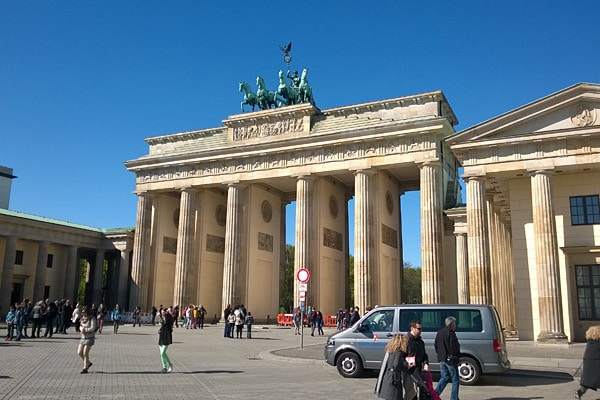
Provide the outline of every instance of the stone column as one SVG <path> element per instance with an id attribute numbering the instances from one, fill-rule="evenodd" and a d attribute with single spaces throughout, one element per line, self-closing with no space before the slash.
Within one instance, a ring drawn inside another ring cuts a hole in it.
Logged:
<path id="1" fill-rule="evenodd" d="M 467 185 L 467 230 L 469 281 L 469 295 L 471 304 L 492 304 L 491 287 L 490 283 L 491 278 L 487 213 L 487 209 L 485 195 L 485 179 L 482 177 L 463 177 Z"/>
<path id="2" fill-rule="evenodd" d="M 421 247 L 422 269 L 422 301 L 426 304 L 438 304 L 444 302 L 444 290 L 442 246 L 443 225 L 441 201 L 441 174 L 439 161 L 420 163 L 420 198 L 421 220 Z"/>
<path id="3" fill-rule="evenodd" d="M 182 310 L 184 306 L 191 304 L 188 279 L 190 276 L 190 272 L 194 259 L 195 220 L 196 212 L 196 201 L 197 193 L 195 189 L 187 188 L 182 191 L 180 201 L 180 212 L 179 217 L 175 272 L 173 305 L 179 305 Z"/>
<path id="4" fill-rule="evenodd" d="M 78 246 L 69 246 L 68 249 L 67 261 L 65 277 L 64 298 L 70 300 L 75 303 L 77 295 L 76 284 L 78 276 L 77 272 L 78 270 L 77 266 L 78 258 L 77 259 L 78 251 Z"/>
<path id="5" fill-rule="evenodd" d="M 311 271 L 313 266 L 312 261 L 312 253 L 311 248 L 313 245 L 312 229 L 313 203 L 313 196 L 314 178 L 307 176 L 299 176 L 297 179 L 296 204 L 296 215 L 294 269 L 294 305 L 299 301 L 299 293 L 296 275 L 299 269 L 305 268 Z M 305 304 L 304 312 L 308 311 Z"/>
<path id="6" fill-rule="evenodd" d="M 124 305 L 127 301 L 127 297 L 129 282 L 129 268 L 130 252 L 127 247 L 120 250 L 119 270 L 118 279 L 118 287 L 117 304 Z M 110 305 L 111 308 L 115 305 Z"/>
<path id="7" fill-rule="evenodd" d="M 239 184 L 229 184 L 228 188 L 225 245 L 223 280 L 223 289 L 222 306 L 223 310 L 229 303 L 232 307 L 241 302 L 241 297 L 239 285 L 239 273 L 241 261 L 243 223 L 242 219 L 244 202 L 244 186 Z"/>
<path id="8" fill-rule="evenodd" d="M 538 296 L 540 320 L 540 333 L 537 340 L 542 341 L 558 340 L 563 341 L 567 339 L 563 331 L 563 321 L 561 301 L 561 294 L 559 276 L 558 249 L 551 182 L 551 172 L 546 170 L 539 170 L 531 173 L 532 206 L 537 279 L 538 285 Z"/>
<path id="9" fill-rule="evenodd" d="M 101 249 L 97 249 L 96 254 L 94 265 L 94 271 L 92 279 L 93 297 L 92 296 L 93 302 L 97 306 L 104 301 L 103 296 L 103 287 L 104 285 L 103 274 L 105 255 L 105 250 Z"/>
<path id="10" fill-rule="evenodd" d="M 355 305 L 359 306 L 361 313 L 365 312 L 367 306 L 374 306 L 373 291 L 374 253 L 374 235 L 376 234 L 374 224 L 374 201 L 375 193 L 373 193 L 373 171 L 363 170 L 355 171 L 355 224 L 354 281 L 354 301 Z"/>
<path id="11" fill-rule="evenodd" d="M 469 304 L 469 279 L 468 258 L 467 233 L 455 233 L 456 245 L 456 255 L 457 277 L 457 299 L 459 304 Z"/>
<path id="12" fill-rule="evenodd" d="M 13 281 L 14 266 L 16 251 L 16 243 L 17 239 L 13 236 L 6 237 L 6 242 L 4 254 L 2 273 L 0 277 L 0 305 L 2 308 L 4 316 L 5 315 L 10 305 Z M 35 302 L 35 299 L 31 300 Z"/>
<path id="13" fill-rule="evenodd" d="M 48 249 L 49 242 L 42 241 L 38 243 L 38 250 L 36 268 L 34 282 L 34 295 L 32 301 L 36 302 L 43 299 L 44 300 L 45 289 L 46 279 L 46 273 Z"/>
<path id="14" fill-rule="evenodd" d="M 132 265 L 130 295 L 129 303 L 125 308 L 132 309 L 138 305 L 145 309 L 148 307 L 148 282 L 150 263 L 151 229 L 152 217 L 152 197 L 146 193 L 138 193 L 138 199 L 132 261 Z"/>

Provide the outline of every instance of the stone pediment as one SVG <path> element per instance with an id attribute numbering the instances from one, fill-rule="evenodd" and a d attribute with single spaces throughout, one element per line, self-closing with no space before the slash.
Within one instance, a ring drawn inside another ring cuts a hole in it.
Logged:
<path id="1" fill-rule="evenodd" d="M 484 146 L 490 146 L 531 141 L 538 141 L 547 138 L 563 138 L 592 131 L 600 132 L 600 85 L 592 84 L 578 84 L 482 123 L 457 133 L 446 140 L 452 149 L 463 150 Z"/>

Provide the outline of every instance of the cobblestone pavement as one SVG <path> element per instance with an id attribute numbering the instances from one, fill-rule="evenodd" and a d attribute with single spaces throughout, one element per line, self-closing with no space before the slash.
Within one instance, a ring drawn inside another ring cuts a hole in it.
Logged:
<path id="1" fill-rule="evenodd" d="M 175 327 L 174 342 L 168 352 L 174 364 L 173 374 L 162 374 L 157 342 L 157 326 L 134 327 L 126 325 L 121 327 L 118 335 L 112 334 L 112 327 L 107 326 L 102 335 L 98 335 L 90 357 L 93 364 L 88 374 L 80 374 L 81 362 L 77 355 L 78 335 L 73 331 L 66 335 L 56 335 L 52 338 L 26 339 L 19 342 L 0 341 L 0 399 L 91 399 L 114 398 L 139 399 L 191 398 L 210 399 L 273 399 L 307 397 L 314 399 L 355 399 L 374 398 L 375 373 L 370 373 L 361 379 L 343 379 L 334 367 L 324 364 L 322 352 L 327 336 L 294 335 L 292 329 L 273 326 L 256 326 L 251 340 L 223 338 L 223 325 L 211 325 L 202 330 L 188 330 Z M 509 357 L 513 360 L 529 360 L 533 365 L 524 367 L 520 365 L 507 374 L 483 378 L 480 385 L 473 387 L 461 387 L 461 400 L 479 400 L 572 399 L 578 382 L 572 376 L 580 362 L 584 345 L 545 347 L 536 346 L 531 343 L 509 344 Z M 442 397 L 449 398 L 449 387 Z M 518 355 L 511 355 L 511 346 Z M 331 334 L 335 330 L 329 329 L 324 333 Z M 594 399 L 593 393 L 586 398 Z"/>

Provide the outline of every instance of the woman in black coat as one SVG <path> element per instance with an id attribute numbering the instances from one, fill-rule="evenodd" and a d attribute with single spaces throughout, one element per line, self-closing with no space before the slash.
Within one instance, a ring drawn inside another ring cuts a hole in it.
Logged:
<path id="1" fill-rule="evenodd" d="M 403 373 L 408 373 L 408 365 L 405 358 L 407 353 L 408 337 L 402 334 L 396 334 L 390 341 L 386 347 L 386 353 L 384 358 L 376 385 L 375 392 L 378 398 L 389 400 L 399 400 L 403 399 L 403 390 L 402 379 Z"/>
<path id="2" fill-rule="evenodd" d="M 167 349 L 170 344 L 172 344 L 172 333 L 174 321 L 174 317 L 170 314 L 169 309 L 164 309 L 162 318 L 160 319 L 161 327 L 158 332 L 159 336 L 159 340 L 158 342 L 161 356 L 162 366 L 162 373 L 172 373 L 173 365 L 170 360 L 167 354 Z"/>
<path id="3" fill-rule="evenodd" d="M 580 400 L 583 394 L 589 389 L 596 391 L 600 386 L 600 325 L 592 326 L 586 331 L 587 346 L 586 346 L 583 358 L 583 368 L 580 382 L 580 386 L 576 393 L 576 394 Z"/>

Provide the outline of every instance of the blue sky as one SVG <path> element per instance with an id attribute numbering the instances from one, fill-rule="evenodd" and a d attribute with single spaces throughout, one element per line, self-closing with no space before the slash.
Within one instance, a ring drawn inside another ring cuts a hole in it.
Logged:
<path id="1" fill-rule="evenodd" d="M 600 83 L 599 1 L 483 1 L 479 2 L 405 1 L 353 2 L 345 1 L 268 2 L 214 1 L 5 1 L 0 1 L 0 164 L 15 169 L 10 209 L 96 227 L 119 227 L 135 225 L 136 202 L 134 177 L 121 163 L 147 154 L 148 147 L 143 138 L 218 126 L 229 116 L 240 112 L 239 80 L 253 82 L 258 74 L 265 78 L 268 89 L 276 86 L 278 69 L 286 69 L 279 46 L 292 41 L 292 69 L 310 68 L 309 79 L 318 106 L 323 109 L 438 90 L 443 90 L 459 120 L 458 131 L 580 82 Z M 418 191 L 403 196 L 404 243 L 405 261 L 420 266 Z"/>

